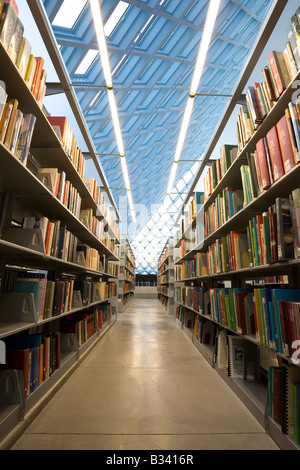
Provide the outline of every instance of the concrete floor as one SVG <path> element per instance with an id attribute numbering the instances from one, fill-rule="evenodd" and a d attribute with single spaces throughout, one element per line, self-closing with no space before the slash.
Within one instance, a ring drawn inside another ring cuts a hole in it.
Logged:
<path id="1" fill-rule="evenodd" d="M 87 358 L 39 414 L 14 446 L 13 450 L 212 450 L 277 450 L 277 446 L 240 401 L 206 361 L 187 337 L 175 324 L 173 317 L 169 317 L 156 299 L 136 299 L 124 314 L 118 314 L 118 321 L 108 332 Z"/>

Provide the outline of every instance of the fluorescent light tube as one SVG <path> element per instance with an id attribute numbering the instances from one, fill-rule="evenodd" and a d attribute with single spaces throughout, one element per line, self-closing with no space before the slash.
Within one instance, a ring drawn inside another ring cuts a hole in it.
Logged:
<path id="1" fill-rule="evenodd" d="M 128 173 L 126 161 L 125 157 L 121 157 L 121 164 L 124 178 L 125 182 L 125 186 L 127 190 L 130 190 L 130 185 Z"/>
<path id="2" fill-rule="evenodd" d="M 174 182 L 176 174 L 177 168 L 177 162 L 174 161 L 173 164 L 170 175 L 168 187 L 167 194 L 168 195 L 170 194 L 173 187 Z"/>
<path id="3" fill-rule="evenodd" d="M 136 219 L 134 209 L 132 198 L 132 195 L 130 190 L 128 190 L 127 193 L 129 204 L 131 212 L 131 217 L 132 215 L 133 222 L 136 222 Z"/>
<path id="4" fill-rule="evenodd" d="M 108 90 L 108 95 L 109 101 L 112 117 L 117 143 L 118 148 L 119 150 L 120 156 L 124 156 L 125 155 L 120 126 L 119 120 L 116 103 L 115 98 L 114 92 L 111 88 L 111 90 Z"/>
<path id="5" fill-rule="evenodd" d="M 106 44 L 106 40 L 104 30 L 102 17 L 99 2 L 99 0 L 90 0 L 90 4 L 96 33 L 99 50 L 105 79 L 107 87 L 112 88 L 112 78 L 111 73 L 108 53 Z"/>
<path id="6" fill-rule="evenodd" d="M 207 15 L 199 49 L 195 67 L 191 85 L 190 90 L 190 94 L 194 96 L 197 92 L 204 66 L 208 50 L 212 35 L 220 4 L 221 0 L 211 0 L 210 3 Z"/>

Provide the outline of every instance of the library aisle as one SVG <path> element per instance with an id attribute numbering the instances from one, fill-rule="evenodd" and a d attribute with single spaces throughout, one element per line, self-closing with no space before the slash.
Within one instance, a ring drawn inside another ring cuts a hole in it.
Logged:
<path id="1" fill-rule="evenodd" d="M 206 361 L 175 323 L 173 316 L 168 316 L 157 299 L 136 299 L 123 314 L 119 314 L 117 323 L 110 329 L 85 360 L 27 428 L 24 433 L 11 450 L 216 450 L 278 450 L 276 445 L 241 402 Z"/>

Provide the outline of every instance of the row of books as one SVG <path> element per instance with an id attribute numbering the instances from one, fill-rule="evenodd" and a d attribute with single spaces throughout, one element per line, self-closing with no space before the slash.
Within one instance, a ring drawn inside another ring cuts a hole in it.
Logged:
<path id="1" fill-rule="evenodd" d="M 177 261 L 177 257 L 181 258 L 200 244 L 204 239 L 204 232 L 205 228 L 204 223 L 204 218 L 200 217 L 198 221 L 186 232 L 185 237 L 180 239 L 179 248 L 178 253 L 175 253 L 175 261 Z"/>
<path id="2" fill-rule="evenodd" d="M 162 295 L 158 295 L 158 299 L 163 306 L 167 309 L 169 302 L 169 297 Z"/>
<path id="3" fill-rule="evenodd" d="M 95 317 L 94 313 L 88 312 L 78 312 L 70 315 L 63 320 L 60 326 L 60 333 L 70 333 L 76 335 L 79 348 L 95 334 Z"/>
<path id="4" fill-rule="evenodd" d="M 123 264 L 133 271 L 135 269 L 136 265 L 135 259 L 128 246 L 124 244 L 122 246 L 121 254 L 121 259 Z M 164 254 L 165 258 L 164 259 L 168 256 L 168 254 Z M 168 248 L 167 251 L 168 253 Z"/>
<path id="5" fill-rule="evenodd" d="M 203 297 L 202 288 L 198 287 L 184 286 L 175 286 L 174 299 L 176 302 L 180 304 L 190 308 L 197 312 L 201 312 L 203 308 Z"/>
<path id="6" fill-rule="evenodd" d="M 113 215 L 109 207 L 105 204 L 105 200 L 104 195 L 101 191 L 100 186 L 97 186 L 97 181 L 93 178 L 83 178 L 83 180 L 88 189 L 90 193 L 100 210 L 109 226 L 111 227 L 116 236 L 119 241 L 120 239 L 120 230 L 116 223 L 113 219 Z"/>
<path id="7" fill-rule="evenodd" d="M 35 115 L 23 113 L 19 106 L 18 100 L 9 98 L 4 88 L 0 84 L 0 142 L 19 160 L 26 166 L 27 160 L 36 121 Z"/>
<path id="8" fill-rule="evenodd" d="M 175 280 L 178 281 L 196 277 L 207 276 L 208 272 L 207 267 L 207 254 L 200 252 L 196 252 L 193 258 L 184 262 L 180 265 L 175 265 Z"/>
<path id="9" fill-rule="evenodd" d="M 42 108 L 46 92 L 46 84 L 47 74 L 44 68 L 44 59 L 41 57 L 35 57 L 33 53 L 31 44 L 24 35 L 24 26 L 19 17 L 19 9 L 15 0 L 0 0 L 0 41 L 18 70 L 21 76 L 37 101 Z"/>
<path id="10" fill-rule="evenodd" d="M 89 231 L 109 249 L 113 249 L 116 243 L 114 238 L 111 238 L 107 230 L 104 230 L 107 228 L 107 224 L 93 215 L 93 211 L 90 207 L 90 209 L 82 209 L 80 212 L 79 220 L 84 224 Z"/>
<path id="11" fill-rule="evenodd" d="M 162 295 L 170 296 L 169 294 L 171 290 L 170 289 L 167 285 L 160 285 L 162 286 L 158 286 L 157 290 L 159 294 L 164 294 Z"/>
<path id="12" fill-rule="evenodd" d="M 87 187 L 92 197 L 98 206 L 101 212 L 104 216 L 107 222 L 112 228 L 118 239 L 120 234 L 116 223 L 113 219 L 112 213 L 109 207 L 105 203 L 105 198 L 100 188 L 97 184 L 96 179 L 92 178 L 84 178 L 85 163 L 85 159 L 82 152 L 79 148 L 73 131 L 65 116 L 47 116 L 48 119 L 51 125 L 56 132 L 62 144 L 62 146 Z M 50 171 L 57 174 L 62 173 L 56 169 L 47 168 L 42 170 L 45 173 Z M 56 181 L 54 177 L 52 181 Z"/>
<path id="13" fill-rule="evenodd" d="M 92 337 L 96 330 L 96 321 L 100 331 L 111 318 L 113 313 L 113 308 L 111 304 L 102 304 L 101 307 L 93 312 L 86 311 L 74 313 L 63 319 L 58 330 L 54 332 L 44 332 L 37 334 L 10 336 L 5 338 L 6 348 L 6 364 L 0 366 L 3 369 L 14 369 L 22 371 L 23 377 L 24 394 L 26 399 L 60 367 L 63 350 L 63 344 L 65 336 L 69 334 L 75 335 L 79 347 Z"/>
<path id="14" fill-rule="evenodd" d="M 108 265 L 111 273 L 116 273 L 117 271 L 115 267 L 112 263 L 108 263 L 107 258 L 95 249 L 86 244 L 81 243 L 76 236 L 69 231 L 65 225 L 62 225 L 60 220 L 50 220 L 46 217 L 39 217 L 27 216 L 23 218 L 22 227 L 24 229 L 40 229 L 42 233 L 42 239 L 45 249 L 45 254 L 51 256 L 70 262 L 77 263 L 78 261 L 78 252 L 84 253 L 85 267 L 91 269 L 103 272 L 106 268 L 109 273 Z M 102 238 L 102 243 L 111 251 L 117 254 L 118 252 L 118 248 L 114 240 L 107 235 L 106 238 Z M 22 228 L 14 228 L 16 230 Z"/>
<path id="15" fill-rule="evenodd" d="M 206 201 L 218 185 L 235 160 L 237 159 L 237 153 L 238 149 L 236 145 L 224 144 L 220 150 L 220 158 L 215 160 L 211 160 L 211 165 L 208 169 L 207 173 L 204 177 L 204 200 Z"/>
<path id="16" fill-rule="evenodd" d="M 104 303 L 106 304 L 101 304 L 101 305 L 97 311 L 98 325 L 98 326 L 100 330 L 104 327 L 107 322 L 111 320 L 113 315 L 115 312 L 115 307 L 114 307 L 109 303 Z"/>
<path id="17" fill-rule="evenodd" d="M 61 339 L 61 333 L 58 331 L 53 333 L 36 334 L 16 337 L 12 336 L 5 338 L 6 348 L 6 365 L 0 368 L 21 370 L 23 374 L 23 384 L 25 397 L 26 399 L 60 367 L 60 363 L 61 351 L 60 347 Z"/>
<path id="18" fill-rule="evenodd" d="M 157 268 L 158 274 L 161 273 L 162 273 L 168 268 L 169 264 L 169 247 L 167 246 L 161 256 L 158 262 L 158 266 Z M 125 265 L 125 261 L 124 259 L 124 263 Z M 125 256 L 125 253 L 124 254 Z"/>
<path id="19" fill-rule="evenodd" d="M 257 343 L 285 356 L 291 358 L 298 347 L 298 343 L 300 336 L 300 289 L 284 288 L 272 288 L 268 287 L 260 288 L 247 287 L 243 288 L 228 288 L 222 287 L 218 288 L 186 287 L 175 287 L 175 300 L 184 306 L 209 317 L 219 324 L 239 334 L 254 337 Z"/>
<path id="20" fill-rule="evenodd" d="M 71 311 L 73 306 L 73 299 L 74 291 L 80 292 L 81 296 L 80 301 L 84 307 L 97 300 L 103 301 L 116 296 L 117 290 L 116 282 L 95 281 L 91 278 L 87 278 L 82 280 L 70 275 L 64 275 L 59 279 L 50 279 L 47 272 L 29 272 L 25 270 L 10 269 L 6 269 L 3 278 L 1 288 L 2 294 L 16 293 L 33 294 L 35 309 L 38 321 L 50 318 Z"/>
<path id="21" fill-rule="evenodd" d="M 294 346 L 299 339 L 300 314 L 300 290 L 289 288 L 272 288 L 268 287 L 260 288 L 253 288 L 219 288 L 209 289 L 209 302 L 207 301 L 208 291 L 204 292 L 204 299 L 203 303 L 205 308 L 204 313 L 209 314 L 213 320 L 227 327 L 231 330 L 243 335 L 255 335 L 257 343 L 269 348 L 287 357 L 292 358 L 294 351 Z"/>
<path id="22" fill-rule="evenodd" d="M 109 236 L 107 229 L 107 224 L 93 215 L 93 208 L 86 209 L 82 209 L 81 206 L 82 199 L 79 193 L 76 189 L 66 178 L 66 173 L 63 171 L 59 171 L 56 169 L 42 168 L 37 171 L 36 176 L 53 194 L 69 211 L 85 225 L 88 230 L 110 250 L 114 251 L 117 242 Z M 118 235 L 118 230 L 115 231 Z"/>
<path id="23" fill-rule="evenodd" d="M 124 267 L 122 266 L 120 266 L 120 279 L 122 279 L 129 282 L 134 283 L 135 279 L 135 276 Z M 158 276 L 159 278 L 159 275 Z"/>
<path id="24" fill-rule="evenodd" d="M 248 204 L 267 189 L 275 182 L 281 178 L 299 163 L 300 159 L 300 104 L 290 102 L 284 116 L 279 120 L 276 126 L 272 127 L 265 137 L 259 140 L 256 146 L 255 153 L 247 155 L 247 164 L 241 166 L 242 185 L 244 194 L 244 206 Z"/>
<path id="25" fill-rule="evenodd" d="M 275 204 L 269 207 L 267 211 L 250 219 L 245 231 L 239 232 L 232 231 L 226 236 L 216 240 L 214 244 L 209 247 L 208 252 L 207 266 L 209 275 L 241 269 L 251 266 L 258 266 L 267 265 L 281 261 L 299 258 L 300 250 L 300 246 L 299 242 L 300 238 L 299 228 L 300 220 L 300 214 L 298 209 L 300 197 L 300 190 L 296 189 L 292 193 L 289 198 L 276 198 Z"/>
<path id="26" fill-rule="evenodd" d="M 187 328 L 191 330 L 193 330 L 195 326 L 195 314 L 188 308 L 182 305 L 180 305 L 176 307 L 175 316 L 180 323 Z"/>
<path id="27" fill-rule="evenodd" d="M 300 43 L 299 38 L 300 22 L 299 7 L 290 20 L 290 25 L 286 46 L 284 51 L 273 51 L 268 55 L 267 64 L 263 69 L 263 73 L 264 81 L 259 83 L 255 82 L 253 86 L 248 87 L 246 95 L 246 105 L 240 107 L 238 116 L 237 127 L 237 134 L 239 151 L 241 152 L 244 147 L 268 114 L 278 99 L 294 78 L 300 69 Z"/>
<path id="28" fill-rule="evenodd" d="M 62 147 L 73 164 L 75 168 L 81 177 L 82 178 L 84 177 L 85 163 L 85 159 L 82 152 L 78 146 L 74 133 L 70 125 L 66 116 L 52 116 L 50 115 L 46 117 L 53 128 L 59 139 L 61 143 Z"/>
<path id="29" fill-rule="evenodd" d="M 185 236 L 185 233 L 188 228 L 192 223 L 204 203 L 204 192 L 198 192 L 195 192 L 190 202 L 187 207 L 187 211 L 181 221 L 180 228 L 180 229 L 177 233 L 175 239 L 175 243 L 177 243 L 181 238 Z"/>
<path id="30" fill-rule="evenodd" d="M 244 198 L 243 189 L 237 189 L 228 187 L 223 189 L 221 193 L 217 196 L 214 202 L 209 206 L 207 210 L 204 214 L 204 236 L 207 237 L 218 229 L 232 217 L 240 211 L 243 207 L 244 202 Z"/>

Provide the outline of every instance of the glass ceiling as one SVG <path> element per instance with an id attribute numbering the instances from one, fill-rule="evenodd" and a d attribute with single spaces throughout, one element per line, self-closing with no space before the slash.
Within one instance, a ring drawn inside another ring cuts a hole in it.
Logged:
<path id="1" fill-rule="evenodd" d="M 167 238 L 171 234 L 174 220 L 196 172 L 197 163 L 203 156 L 228 101 L 228 97 L 207 95 L 230 95 L 272 1 L 268 0 L 222 0 L 198 91 L 203 96 L 196 96 L 193 111 L 174 184 L 168 214 L 161 215 L 161 208 L 166 197 L 168 182 L 176 148 L 181 122 L 189 93 L 189 89 L 209 4 L 209 0 L 100 0 L 113 83 L 124 146 L 133 201 L 137 213 L 137 223 L 132 223 L 128 209 L 124 217 L 128 224 L 126 230 L 136 256 L 138 273 L 156 273 L 156 262 Z M 116 203 L 121 207 L 126 197 L 124 179 L 111 116 L 107 93 L 89 1 L 85 0 L 42 0 L 72 84 L 76 85 L 75 90 L 107 180 Z M 233 134 L 233 144 L 237 140 Z"/>

